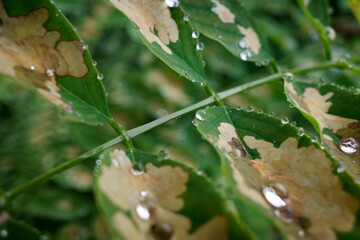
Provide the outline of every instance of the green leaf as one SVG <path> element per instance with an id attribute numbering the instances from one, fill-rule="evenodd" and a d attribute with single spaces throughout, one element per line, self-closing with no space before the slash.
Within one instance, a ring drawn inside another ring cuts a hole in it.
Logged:
<path id="1" fill-rule="evenodd" d="M 232 1 L 218 0 L 200 0 L 196 1 L 188 0 L 182 0 L 180 5 L 189 16 L 189 20 L 194 26 L 197 29 L 206 36 L 220 43 L 235 56 L 244 60 L 255 61 L 263 61 L 270 60 L 272 57 L 266 40 L 262 32 L 257 29 L 239 0 Z"/>
<path id="2" fill-rule="evenodd" d="M 18 221 L 13 219 L 10 219 L 10 220 L 6 222 L 7 223 L 0 227 L 0 239 L 13 240 L 25 239 L 28 240 L 37 240 L 41 239 L 41 233 L 36 229 L 30 226 L 23 222 Z"/>
<path id="3" fill-rule="evenodd" d="M 347 177 L 349 182 L 355 182 L 358 189 L 360 186 L 360 178 L 359 174 L 360 169 L 359 144 L 360 137 L 359 130 L 360 108 L 360 90 L 344 88 L 334 84 L 321 84 L 308 82 L 294 81 L 285 81 L 285 91 L 288 101 L 302 113 L 314 126 L 326 144 L 326 148 L 330 151 L 334 158 L 341 162 L 341 174 Z M 350 140 L 353 139 L 355 145 L 342 151 L 340 147 L 346 147 Z"/>
<path id="4" fill-rule="evenodd" d="M 192 38 L 193 26 L 188 22 L 183 20 L 185 14 L 178 8 L 173 8 L 169 9 L 164 1 L 151 0 L 149 1 L 139 1 L 129 2 L 130 7 L 116 0 L 109 0 L 114 6 L 125 14 L 133 23 L 145 45 L 158 57 L 170 67 L 183 76 L 193 82 L 206 82 L 201 51 L 201 44 L 197 39 Z"/>
<path id="5" fill-rule="evenodd" d="M 0 16 L 2 28 L 0 35 L 0 73 L 7 75 L 21 82 L 29 88 L 34 89 L 48 100 L 59 107 L 66 116 L 78 121 L 93 125 L 109 121 L 111 117 L 106 102 L 103 85 L 98 76 L 97 70 L 92 64 L 92 60 L 89 52 L 81 41 L 75 30 L 60 11 L 55 6 L 51 1 L 47 0 L 14 1 L 10 0 L 0 0 Z"/>
<path id="6" fill-rule="evenodd" d="M 277 224 L 286 231 L 290 238 L 297 239 L 302 235 L 317 239 L 335 239 L 335 232 L 348 232 L 353 228 L 359 203 L 357 199 L 343 190 L 343 184 L 333 172 L 332 166 L 335 161 L 327 151 L 323 150 L 321 145 L 315 142 L 300 129 L 294 126 L 286 119 L 281 120 L 266 114 L 243 110 L 223 107 L 216 107 L 197 111 L 195 122 L 199 131 L 214 147 L 221 158 L 223 173 L 228 185 L 237 193 L 239 197 L 250 199 L 270 215 L 278 216 Z M 244 222 L 249 224 L 250 229 L 254 229 L 254 224 L 249 223 L 244 215 Z M 261 240 L 261 232 L 253 230 Z"/>
<path id="7" fill-rule="evenodd" d="M 231 204 L 227 202 L 204 175 L 196 172 L 191 168 L 179 162 L 168 159 L 162 159 L 158 156 L 150 155 L 136 150 L 124 151 L 115 150 L 105 152 L 101 169 L 97 176 L 95 191 L 97 201 L 114 231 L 114 235 L 121 239 L 147 239 L 152 235 L 157 239 L 170 239 L 170 237 L 180 239 L 250 239 L 249 232 L 237 218 Z"/>
<path id="8" fill-rule="evenodd" d="M 349 4 L 350 8 L 358 21 L 360 24 L 360 1 L 358 0 L 347 0 L 348 4 Z"/>

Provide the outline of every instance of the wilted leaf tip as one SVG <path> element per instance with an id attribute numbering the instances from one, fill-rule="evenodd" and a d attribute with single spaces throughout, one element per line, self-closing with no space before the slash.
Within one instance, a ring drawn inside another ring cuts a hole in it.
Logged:
<path id="1" fill-rule="evenodd" d="M 171 50 L 167 45 L 171 42 L 177 42 L 179 38 L 179 31 L 176 22 L 172 19 L 170 11 L 167 6 L 164 0 L 149 0 L 145 1 L 127 0 L 109 0 L 112 4 L 126 15 L 138 26 L 140 33 L 144 36 L 147 41 L 151 43 L 155 42 L 159 44 L 162 49 L 169 54 L 173 54 Z M 158 36 L 155 33 L 155 29 L 157 30 Z"/>
<path id="2" fill-rule="evenodd" d="M 226 222 L 224 218 L 220 216 L 216 216 L 197 229 L 193 234 L 189 234 L 191 227 L 191 220 L 187 217 L 173 212 L 181 210 L 184 206 L 184 201 L 179 196 L 187 190 L 186 184 L 189 178 L 188 173 L 179 167 L 164 166 L 158 167 L 150 163 L 146 163 L 145 170 L 142 174 L 133 174 L 132 164 L 130 160 L 123 151 L 116 150 L 110 155 L 112 166 L 103 166 L 101 175 L 99 177 L 99 186 L 101 190 L 115 205 L 121 209 L 113 215 L 112 220 L 114 226 L 124 239 L 133 240 L 131 239 L 147 240 L 152 234 L 155 239 L 216 239 L 226 239 Z M 130 212 L 132 220 L 123 211 Z"/>
<path id="3" fill-rule="evenodd" d="M 79 40 L 58 42 L 61 37 L 60 32 L 55 30 L 49 32 L 43 25 L 49 18 L 49 12 L 47 8 L 42 7 L 31 12 L 27 16 L 9 17 L 4 6 L 2 1 L 0 1 L 0 18 L 2 21 L 0 28 L 0 71 L 5 74 L 20 80 L 29 85 L 34 87 L 43 95 L 55 104 L 61 106 L 66 109 L 71 109 L 71 106 L 63 102 L 55 76 L 71 76 L 79 79 L 88 73 L 88 68 L 83 57 L 83 45 Z"/>

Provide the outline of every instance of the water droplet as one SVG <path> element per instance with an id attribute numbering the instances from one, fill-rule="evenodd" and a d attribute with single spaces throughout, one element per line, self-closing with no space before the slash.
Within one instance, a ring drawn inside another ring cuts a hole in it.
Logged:
<path id="1" fill-rule="evenodd" d="M 251 54 L 250 50 L 246 49 L 246 50 L 240 52 L 240 59 L 244 61 L 247 61 L 250 56 L 251 58 Z"/>
<path id="2" fill-rule="evenodd" d="M 102 161 L 99 159 L 98 159 L 95 161 L 96 165 L 101 165 Z"/>
<path id="3" fill-rule="evenodd" d="M 0 236 L 4 238 L 6 238 L 8 236 L 8 232 L 5 230 L 1 230 L 0 232 Z"/>
<path id="4" fill-rule="evenodd" d="M 263 194 L 265 198 L 273 207 L 278 208 L 284 207 L 287 205 L 284 199 L 282 198 L 284 198 L 286 194 L 286 190 L 284 186 L 282 184 L 278 183 L 274 183 L 269 186 L 264 186 L 263 189 Z"/>
<path id="5" fill-rule="evenodd" d="M 300 237 L 304 237 L 305 236 L 305 232 L 303 230 L 299 230 L 298 233 L 298 234 Z"/>
<path id="6" fill-rule="evenodd" d="M 272 112 L 271 111 L 270 116 L 275 116 L 275 114 L 276 113 Z"/>
<path id="7" fill-rule="evenodd" d="M 203 67 L 207 66 L 206 65 L 206 61 L 204 59 L 202 62 Z"/>
<path id="8" fill-rule="evenodd" d="M 238 44 L 240 48 L 246 48 L 247 44 L 247 43 L 245 39 L 241 39 Z"/>
<path id="9" fill-rule="evenodd" d="M 97 66 L 97 63 L 94 59 L 92 63 L 93 66 Z"/>
<path id="10" fill-rule="evenodd" d="M 201 42 L 200 42 L 196 44 L 196 48 L 199 52 L 200 51 L 204 50 L 204 46 L 205 47 L 203 43 Z"/>
<path id="11" fill-rule="evenodd" d="M 286 117 L 284 117 L 281 121 L 282 124 L 288 124 L 289 122 L 288 118 Z"/>
<path id="12" fill-rule="evenodd" d="M 152 226 L 151 229 L 151 234 L 154 240 L 168 240 L 172 239 L 173 232 L 173 228 L 169 223 L 165 222 L 158 222 Z"/>
<path id="13" fill-rule="evenodd" d="M 258 111 L 259 113 L 263 113 L 264 112 L 263 109 L 259 109 Z"/>
<path id="14" fill-rule="evenodd" d="M 139 217 L 144 220 L 149 220 L 150 218 L 150 213 L 148 209 L 143 204 L 140 204 L 136 205 L 136 212 Z"/>
<path id="15" fill-rule="evenodd" d="M 304 135 L 303 129 L 298 129 L 296 133 L 298 137 L 299 136 L 300 137 Z"/>
<path id="16" fill-rule="evenodd" d="M 131 172 L 134 176 L 138 176 L 144 173 L 144 168 L 142 163 L 138 162 L 134 164 L 132 170 L 131 168 Z"/>
<path id="17" fill-rule="evenodd" d="M 242 108 L 243 107 L 239 106 L 238 105 L 237 110 L 242 110 Z"/>
<path id="18" fill-rule="evenodd" d="M 201 120 L 199 121 L 204 121 L 206 116 L 206 111 L 202 110 L 199 110 L 196 114 L 196 119 Z"/>
<path id="19" fill-rule="evenodd" d="M 218 35 L 218 38 L 221 39 L 222 39 L 222 35 Z"/>
<path id="20" fill-rule="evenodd" d="M 163 149 L 158 152 L 158 156 L 163 159 L 167 159 L 169 156 L 169 154 L 167 150 L 165 149 Z"/>
<path id="21" fill-rule="evenodd" d="M 35 66 L 31 65 L 33 66 L 30 66 L 31 71 L 32 70 L 35 70 Z"/>
<path id="22" fill-rule="evenodd" d="M 287 72 L 283 74 L 283 79 L 286 81 L 292 81 L 294 78 L 293 74 L 289 72 Z"/>
<path id="23" fill-rule="evenodd" d="M 103 80 L 104 76 L 103 74 L 99 73 L 97 78 L 100 80 Z"/>
<path id="24" fill-rule="evenodd" d="M 189 21 L 189 15 L 184 15 L 183 18 L 184 21 L 187 22 Z"/>
<path id="25" fill-rule="evenodd" d="M 89 48 L 90 47 L 86 44 L 83 44 L 83 50 L 88 50 Z"/>
<path id="26" fill-rule="evenodd" d="M 252 112 L 254 110 L 253 106 L 249 105 L 247 108 L 247 111 Z"/>
<path id="27" fill-rule="evenodd" d="M 339 166 L 336 171 L 338 172 L 336 173 L 341 173 L 345 171 L 345 168 L 343 166 Z"/>
<path id="28" fill-rule="evenodd" d="M 173 7 L 178 7 L 180 2 L 178 1 L 180 0 L 165 0 L 166 3 L 168 7 L 175 8 Z"/>
<path id="29" fill-rule="evenodd" d="M 325 28 L 325 31 L 328 37 L 331 41 L 335 40 L 336 36 L 336 31 L 331 27 L 329 26 Z"/>
<path id="30" fill-rule="evenodd" d="M 352 154 L 358 151 L 359 147 L 359 143 L 355 138 L 351 137 L 345 137 L 341 139 L 339 143 L 339 147 L 343 152 L 348 154 Z"/>
<path id="31" fill-rule="evenodd" d="M 192 33 L 192 38 L 197 39 L 200 37 L 200 32 L 196 30 L 195 29 Z"/>
<path id="32" fill-rule="evenodd" d="M 47 69 L 46 71 L 46 75 L 49 77 L 51 77 L 55 75 L 55 70 L 53 69 Z"/>

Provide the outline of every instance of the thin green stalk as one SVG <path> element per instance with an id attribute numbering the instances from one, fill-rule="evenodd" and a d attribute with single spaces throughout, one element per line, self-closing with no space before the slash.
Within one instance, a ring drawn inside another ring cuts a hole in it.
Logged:
<path id="1" fill-rule="evenodd" d="M 119 143 L 124 141 L 124 136 L 119 136 L 87 152 L 76 158 L 72 159 L 49 171 L 9 191 L 5 194 L 7 200 L 11 200 L 23 193 L 27 192 L 34 187 L 43 183 L 55 175 L 62 172 L 83 161 L 86 159 L 98 154 L 107 149 Z M 131 130 L 127 131 L 127 136 L 132 138 L 172 120 L 173 120 L 191 112 L 216 102 L 215 98 L 212 96 L 197 103 L 178 111 Z M 219 93 L 218 97 L 222 100 L 234 95 L 268 83 L 282 79 L 282 73 L 277 73 L 242 85 L 241 85 Z M 286 71 L 295 75 L 299 75 L 314 71 L 331 68 L 347 68 L 346 64 L 339 62 L 330 62 L 325 62 L 309 67 L 302 67 Z M 112 124 L 116 123 L 115 120 Z"/>
<path id="2" fill-rule="evenodd" d="M 95 155 L 99 154 L 105 150 L 123 141 L 123 136 L 118 137 L 113 139 L 81 155 L 62 164 L 47 172 L 42 174 L 23 184 L 5 193 L 6 200 L 11 200 L 23 193 L 24 193 L 30 190 L 34 187 L 39 185 L 45 182 L 53 176 L 64 171 L 89 158 Z"/>
<path id="3" fill-rule="evenodd" d="M 214 99 L 215 103 L 219 106 L 224 106 L 224 105 L 222 101 L 218 96 L 214 90 L 209 86 L 208 82 L 204 82 L 200 85 L 204 88 L 208 95 L 208 96 L 212 97 L 210 96 L 214 97 Z"/>
<path id="4" fill-rule="evenodd" d="M 123 137 L 124 141 L 124 144 L 127 149 L 133 149 L 134 147 L 132 143 L 131 139 L 128 135 L 128 134 L 124 128 L 118 123 L 114 120 L 112 120 L 108 122 L 111 127 L 116 131 L 118 135 Z"/>
<path id="5" fill-rule="evenodd" d="M 276 61 L 275 59 L 271 59 L 270 62 L 271 67 L 274 72 L 275 73 L 281 72 L 280 71 L 280 70 L 279 66 Z"/>
<path id="6" fill-rule="evenodd" d="M 330 46 L 330 41 L 325 30 L 323 26 L 318 20 L 314 18 L 306 6 L 304 2 L 304 0 L 297 0 L 298 3 L 303 12 L 318 33 L 321 40 L 325 49 L 325 53 L 327 61 L 332 59 L 332 56 Z"/>

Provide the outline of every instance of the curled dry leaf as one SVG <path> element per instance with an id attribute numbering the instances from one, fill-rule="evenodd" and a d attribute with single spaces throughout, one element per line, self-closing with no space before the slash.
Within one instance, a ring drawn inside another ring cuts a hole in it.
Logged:
<path id="1" fill-rule="evenodd" d="M 61 37 L 61 33 L 55 30 L 49 31 L 42 25 L 49 20 L 49 10 L 44 7 L 34 10 L 25 16 L 13 17 L 8 16 L 2 1 L 0 1 L 0 18 L 2 22 L 0 26 L 0 72 L 10 76 L 36 88 L 41 94 L 57 105 L 61 106 L 66 109 L 71 109 L 71 106 L 63 102 L 61 94 L 55 78 L 55 76 L 69 76 L 79 78 L 85 76 L 88 72 L 88 68 L 83 57 L 83 44 L 79 41 L 59 41 Z"/>
<path id="2" fill-rule="evenodd" d="M 145 164 L 145 173 L 134 172 L 130 159 L 126 155 L 124 151 L 115 150 L 110 156 L 112 162 L 111 166 L 103 166 L 101 175 L 99 178 L 99 187 L 109 200 L 122 210 L 115 213 L 112 217 L 113 224 L 118 233 L 125 239 L 148 239 L 151 235 L 159 237 L 155 239 L 214 239 L 227 239 L 227 229 L 225 219 L 221 216 L 215 216 L 197 229 L 194 233 L 190 234 L 191 224 L 191 220 L 187 217 L 174 212 L 181 210 L 184 206 L 184 201 L 179 196 L 186 191 L 186 183 L 189 177 L 187 173 L 182 168 L 167 166 L 157 167 L 150 163 Z M 129 218 L 128 213 L 130 214 L 131 218 Z"/>
<path id="3" fill-rule="evenodd" d="M 155 42 L 159 44 L 162 49 L 169 54 L 173 54 L 171 50 L 167 45 L 171 42 L 177 42 L 179 38 L 179 31 L 176 22 L 172 19 L 170 11 L 167 6 L 164 0 L 149 0 L 145 1 L 129 0 L 109 0 L 112 4 L 126 15 L 138 26 L 140 33 L 144 36 L 147 41 L 151 43 Z M 157 30 L 158 36 L 155 33 L 155 29 Z"/>

